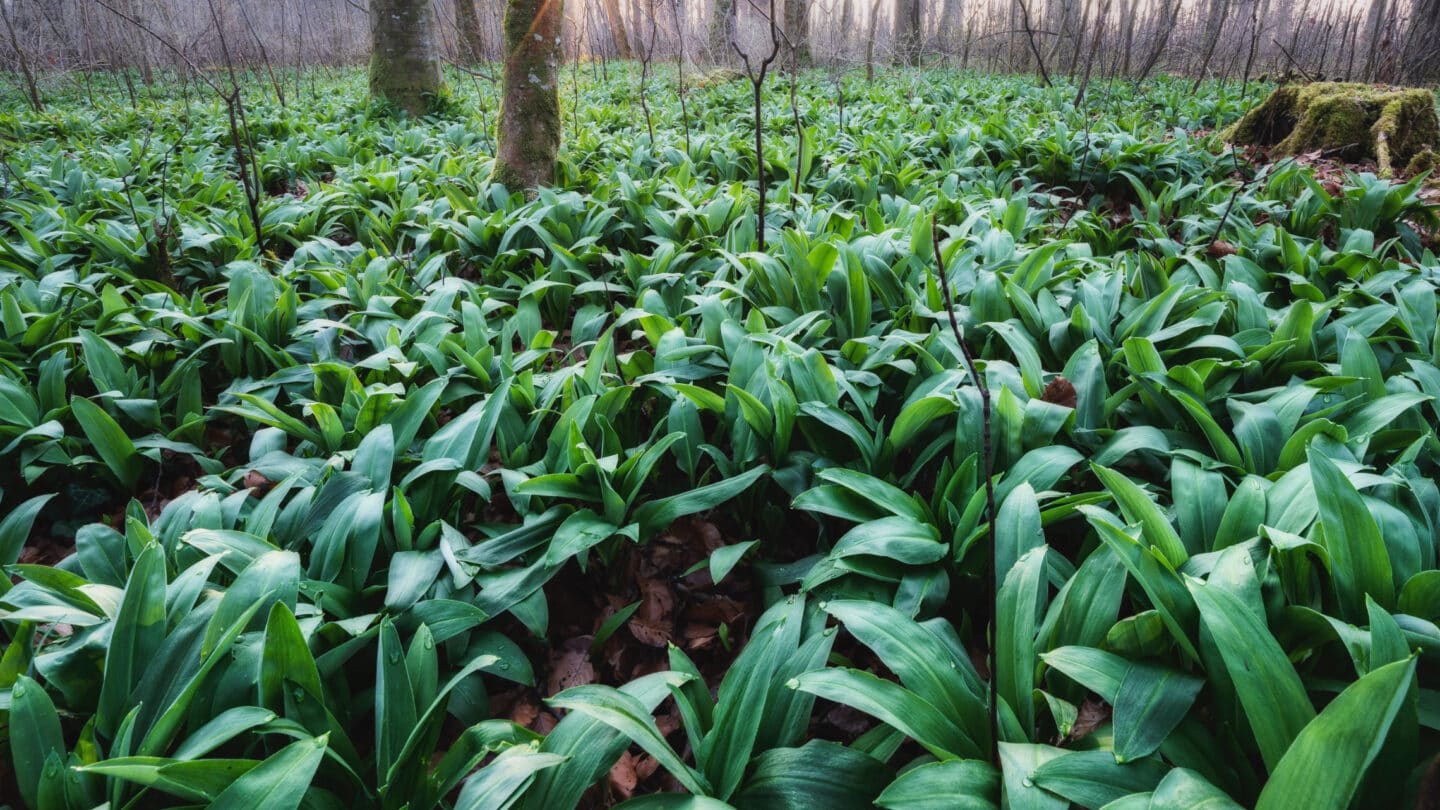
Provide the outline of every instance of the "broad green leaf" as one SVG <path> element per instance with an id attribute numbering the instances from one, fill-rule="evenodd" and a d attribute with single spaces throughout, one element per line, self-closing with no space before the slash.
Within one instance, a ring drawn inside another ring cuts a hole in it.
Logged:
<path id="1" fill-rule="evenodd" d="M 1204 680 L 1150 664 L 1133 664 L 1126 673 L 1114 700 L 1115 760 L 1120 763 L 1138 760 L 1156 751 L 1168 735 L 1184 718 L 1204 685 Z"/>
<path id="2" fill-rule="evenodd" d="M 525 746 L 516 746 L 505 750 L 488 765 L 466 781 L 455 804 L 456 810 L 487 810 L 505 807 L 533 778 L 538 771 L 558 766 L 565 762 L 567 758 L 555 754 L 539 752 Z"/>
<path id="3" fill-rule="evenodd" d="M 1276 765 L 1258 800 L 1257 810 L 1298 807 L 1341 810 L 1349 806 L 1366 770 L 1382 748 L 1392 724 L 1400 711 L 1415 673 L 1416 664 L 1414 658 L 1392 663 L 1375 670 L 1349 686 L 1302 730 Z"/>
<path id="4" fill-rule="evenodd" d="M 599 685 L 586 685 L 569 688 L 546 701 L 555 707 L 583 713 L 619 731 L 653 757 L 687 789 L 696 794 L 706 795 L 710 792 L 702 777 L 683 762 L 660 733 L 653 718 L 638 699 L 613 688 Z"/>
<path id="5" fill-rule="evenodd" d="M 142 551 L 131 570 L 113 627 L 111 641 L 105 656 L 104 678 L 96 714 L 96 728 L 102 735 L 112 736 L 123 715 L 130 707 L 130 698 L 139 677 L 165 637 L 166 607 L 166 570 L 164 554 L 158 545 L 151 544 Z"/>
<path id="6" fill-rule="evenodd" d="M 1266 765 L 1273 770 L 1302 728 L 1315 717 L 1314 709 L 1293 666 L 1265 623 L 1235 595 L 1217 587 L 1192 582 L 1190 588 L 1205 626 L 1213 638 L 1241 703 Z"/>
<path id="7" fill-rule="evenodd" d="M 1049 586 L 1043 581 L 1048 550 L 1042 547 L 1028 552 L 1015 564 L 1000 586 L 996 605 L 997 615 L 994 660 L 999 697 L 1011 707 L 1026 734 L 1033 734 L 1035 720 L 1033 695 L 1036 664 L 1035 638 L 1038 614 L 1043 609 Z"/>
<path id="8" fill-rule="evenodd" d="M 38 796 L 47 759 L 54 753 L 64 754 L 66 750 L 59 717 L 53 702 L 40 684 L 22 674 L 16 680 L 11 690 L 8 723 L 10 753 L 14 767 L 14 776 L 20 795 L 29 807 L 38 807 Z"/>
<path id="9" fill-rule="evenodd" d="M 868 810 L 883 788 L 891 781 L 892 775 L 889 767 L 866 754 L 830 741 L 812 740 L 797 748 L 778 748 L 765 751 L 755 758 L 747 780 L 732 800 L 736 807 L 760 810 L 804 810 L 815 807 L 835 808 L 839 810 Z"/>
<path id="10" fill-rule="evenodd" d="M 104 410 L 87 399 L 80 397 L 71 397 L 71 410 L 90 444 L 122 486 L 128 489 L 133 489 L 142 470 L 143 462 L 131 440 L 120 425 Z"/>
<path id="11" fill-rule="evenodd" d="M 1179 568 L 1188 558 L 1188 552 L 1168 518 L 1150 498 L 1126 476 L 1099 465 L 1092 465 L 1092 469 L 1105 487 L 1115 498 L 1127 521 L 1141 525 L 1144 539 L 1158 549 L 1172 567 Z"/>
<path id="12" fill-rule="evenodd" d="M 904 773 L 889 785 L 874 802 L 877 806 L 891 810 L 995 810 L 999 807 L 1000 779 L 993 767 L 987 763 L 975 760 L 949 760 L 922 765 Z"/>
<path id="13" fill-rule="evenodd" d="M 1362 622 L 1366 616 L 1365 599 L 1372 596 L 1383 608 L 1393 606 L 1395 593 L 1389 557 L 1378 527 L 1362 497 L 1351 482 L 1328 457 L 1313 451 L 1309 453 L 1309 465 L 1324 531 L 1324 546 L 1329 553 L 1341 617 L 1351 622 Z"/>
<path id="14" fill-rule="evenodd" d="M 795 680 L 795 688 L 847 706 L 874 717 L 906 734 L 937 757 L 943 759 L 979 758 L 983 754 L 973 740 L 939 709 L 907 689 L 869 673 L 852 669 L 827 668 L 805 673 Z"/>
<path id="15" fill-rule="evenodd" d="M 263 807 L 279 810 L 293 810 L 301 805 L 310 787 L 311 782 L 326 752 L 327 736 L 296 741 L 287 746 L 239 778 L 221 793 L 210 806 L 214 810 L 238 810 Z"/>

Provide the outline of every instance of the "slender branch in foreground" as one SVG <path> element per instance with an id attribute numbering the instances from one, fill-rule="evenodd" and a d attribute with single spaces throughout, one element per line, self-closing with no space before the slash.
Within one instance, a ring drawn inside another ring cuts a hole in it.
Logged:
<path id="1" fill-rule="evenodd" d="M 979 391 L 982 408 L 982 434 L 983 478 L 989 531 L 990 545 L 986 568 L 985 584 L 990 644 L 989 713 L 992 762 L 999 767 L 998 682 L 994 649 L 996 635 L 998 607 L 997 602 L 998 589 L 995 548 L 997 513 L 993 477 L 993 464 L 991 398 L 988 386 L 979 371 L 975 358 L 960 329 L 950 288 L 946 277 L 938 218 L 932 221 L 932 243 L 936 264 L 937 283 L 941 290 L 950 326 L 963 358 L 970 381 Z"/>

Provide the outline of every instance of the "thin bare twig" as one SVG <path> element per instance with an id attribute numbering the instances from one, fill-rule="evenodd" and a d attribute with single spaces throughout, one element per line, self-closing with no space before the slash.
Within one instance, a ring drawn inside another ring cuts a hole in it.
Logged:
<path id="1" fill-rule="evenodd" d="M 937 283 L 941 290 L 950 326 L 963 358 L 970 381 L 978 389 L 982 407 L 982 435 L 983 473 L 990 542 L 985 586 L 989 613 L 988 626 L 991 648 L 990 671 L 990 696 L 989 713 L 992 762 L 999 766 L 998 682 L 994 650 L 998 612 L 997 597 L 998 593 L 995 542 L 997 534 L 997 514 L 993 478 L 994 455 L 992 445 L 992 402 L 988 386 L 979 371 L 975 358 L 960 329 L 948 280 L 946 275 L 938 220 L 937 216 L 932 222 L 931 236 L 936 265 Z"/>

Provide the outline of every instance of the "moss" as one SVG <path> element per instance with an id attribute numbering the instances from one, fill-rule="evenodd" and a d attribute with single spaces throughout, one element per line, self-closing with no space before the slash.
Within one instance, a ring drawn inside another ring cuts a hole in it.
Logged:
<path id="1" fill-rule="evenodd" d="M 1437 160 L 1436 153 L 1431 149 L 1425 149 L 1414 156 L 1406 167 L 1405 172 L 1407 176 L 1415 176 L 1429 172 L 1433 172 L 1437 166 Z"/>
<path id="2" fill-rule="evenodd" d="M 529 189 L 554 182 L 554 161 L 561 141 L 561 125 L 558 94 L 558 72 L 563 3 L 556 0 L 509 0 L 506 10 L 504 27 L 508 57 L 504 67 L 502 100 L 498 126 L 498 145 L 492 178 L 512 189 Z"/>
<path id="3" fill-rule="evenodd" d="M 737 81 L 744 78 L 744 74 L 737 70 L 729 68 L 718 68 L 703 73 L 693 82 L 694 86 L 701 89 Z"/>
<path id="4" fill-rule="evenodd" d="M 1424 88 L 1402 88 L 1351 83 L 1318 83 L 1282 86 L 1222 134 L 1232 143 L 1273 147 L 1276 155 L 1294 155 L 1321 149 L 1351 160 L 1375 158 L 1383 176 L 1391 173 L 1393 165 L 1404 165 L 1440 142 L 1440 126 L 1437 122 L 1434 93 Z"/>

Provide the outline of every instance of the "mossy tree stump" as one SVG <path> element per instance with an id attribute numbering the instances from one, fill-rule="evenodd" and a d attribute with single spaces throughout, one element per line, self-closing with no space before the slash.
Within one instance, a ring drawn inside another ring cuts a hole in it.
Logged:
<path id="1" fill-rule="evenodd" d="M 1293 155 L 1320 150 L 1352 160 L 1371 158 L 1377 162 L 1381 177 L 1391 177 L 1395 166 L 1404 166 L 1409 174 L 1424 170 L 1434 161 L 1433 149 L 1440 145 L 1440 123 L 1437 119 L 1435 95 L 1428 89 L 1377 86 L 1353 83 L 1284 84 L 1222 135 L 1227 141 L 1238 144 L 1274 147 L 1274 154 Z"/>

